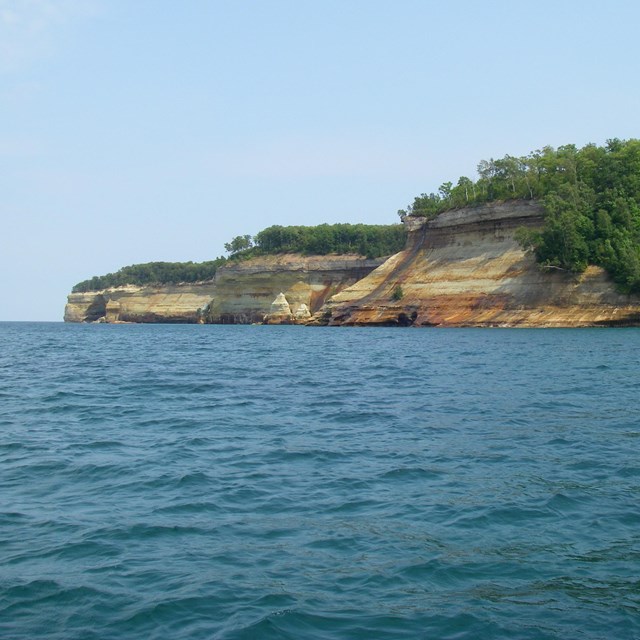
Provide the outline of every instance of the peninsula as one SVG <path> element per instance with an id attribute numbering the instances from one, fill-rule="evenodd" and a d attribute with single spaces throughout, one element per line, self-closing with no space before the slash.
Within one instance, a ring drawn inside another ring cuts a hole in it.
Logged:
<path id="1" fill-rule="evenodd" d="M 139 265 L 76 285 L 66 304 L 65 322 L 299 323 L 316 325 L 487 326 L 558 327 L 640 325 L 640 140 L 611 140 L 604 146 L 546 148 L 523 157 L 480 162 L 477 182 L 462 176 L 456 184 L 444 183 L 436 194 L 422 194 L 400 214 L 404 225 L 321 225 L 317 227 L 269 227 L 254 238 L 241 235 L 225 246 L 232 257 L 185 267 Z"/>

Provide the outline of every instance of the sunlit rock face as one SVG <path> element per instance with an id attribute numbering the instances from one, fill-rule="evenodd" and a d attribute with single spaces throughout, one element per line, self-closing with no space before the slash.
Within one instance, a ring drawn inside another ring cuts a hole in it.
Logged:
<path id="1" fill-rule="evenodd" d="M 94 322 L 98 321 L 115 322 L 166 323 L 196 323 L 202 321 L 204 310 L 213 298 L 215 287 L 213 282 L 203 283 L 167 285 L 154 287 L 128 286 L 92 292 L 69 294 L 63 319 L 67 322 Z"/>
<path id="2" fill-rule="evenodd" d="M 264 316 L 264 324 L 292 324 L 295 322 L 295 318 L 291 310 L 289 303 L 283 293 L 281 291 L 272 303 L 270 308 L 270 312 Z"/>
<path id="3" fill-rule="evenodd" d="M 370 259 L 357 255 L 303 256 L 296 254 L 286 254 L 275 256 L 265 256 L 227 265 L 219 269 L 214 282 L 168 285 L 152 287 L 130 285 L 98 291 L 69 294 L 64 319 L 68 322 L 169 322 L 188 323 L 205 322 L 242 324 L 262 322 L 276 296 L 282 291 L 299 322 L 323 305 L 328 298 L 358 281 L 384 262 L 384 258 Z M 297 314 L 301 308 L 308 311 Z"/>
<path id="4" fill-rule="evenodd" d="M 311 313 L 306 304 L 303 303 L 299 306 L 294 315 L 297 322 L 304 322 L 308 321 L 311 317 Z"/>
<path id="5" fill-rule="evenodd" d="M 207 322 L 227 324 L 242 324 L 262 322 L 271 309 L 271 304 L 279 293 L 283 293 L 291 309 L 297 311 L 304 304 L 311 313 L 319 310 L 327 299 L 366 276 L 383 262 L 385 258 L 369 259 L 356 255 L 302 256 L 298 254 L 281 254 L 281 255 L 257 257 L 246 261 L 228 264 L 218 270 L 216 277 L 216 289 L 214 298 L 207 315 Z"/>
<path id="6" fill-rule="evenodd" d="M 541 268 L 530 254 L 525 253 L 514 237 L 518 227 L 541 227 L 544 213 L 539 203 L 528 201 L 512 201 L 447 212 L 430 221 L 420 218 L 407 218 L 408 241 L 405 250 L 391 257 L 366 277 L 332 297 L 314 317 L 314 323 L 336 325 L 479 326 L 565 327 L 640 324 L 640 297 L 619 294 L 605 272 L 597 267 L 589 267 L 583 274 L 577 275 L 555 269 Z"/>
<path id="7" fill-rule="evenodd" d="M 120 310 L 120 303 L 116 300 L 110 299 L 105 306 L 105 321 L 111 323 L 119 322 Z"/>

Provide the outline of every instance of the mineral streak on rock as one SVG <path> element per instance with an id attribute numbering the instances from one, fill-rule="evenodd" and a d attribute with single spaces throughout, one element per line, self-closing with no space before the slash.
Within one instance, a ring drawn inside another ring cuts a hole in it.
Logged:
<path id="1" fill-rule="evenodd" d="M 246 261 L 228 264 L 218 270 L 216 277 L 216 290 L 208 315 L 208 322 L 238 324 L 262 322 L 266 314 L 270 313 L 271 304 L 279 293 L 283 293 L 291 308 L 298 310 L 303 303 L 313 313 L 319 310 L 328 299 L 346 287 L 354 284 L 384 262 L 384 258 L 370 259 L 357 255 L 302 256 L 297 253 L 257 257 Z"/>
<path id="2" fill-rule="evenodd" d="M 602 268 L 591 267 L 579 275 L 556 269 L 543 268 L 535 262 L 534 256 L 524 252 L 514 237 L 518 227 L 541 227 L 544 213 L 539 203 L 528 201 L 512 201 L 447 212 L 430 221 L 423 218 L 407 218 L 408 241 L 405 249 L 392 257 L 366 277 L 331 298 L 314 317 L 314 323 L 334 325 L 471 326 L 565 327 L 640 324 L 640 297 L 619 294 Z"/>

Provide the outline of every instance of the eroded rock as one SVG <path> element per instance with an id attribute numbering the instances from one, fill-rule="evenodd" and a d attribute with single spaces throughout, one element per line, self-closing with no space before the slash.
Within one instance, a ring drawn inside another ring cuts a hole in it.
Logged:
<path id="1" fill-rule="evenodd" d="M 530 253 L 525 253 L 514 237 L 519 227 L 540 228 L 543 223 L 542 205 L 532 201 L 512 201 L 447 212 L 430 221 L 420 218 L 407 218 L 408 237 L 406 249 L 393 256 L 363 279 L 334 296 L 313 318 L 316 324 L 345 325 L 564 327 L 640 324 L 640 297 L 619 294 L 603 269 L 593 266 L 578 275 L 562 271 L 542 268 Z M 400 287 L 403 296 L 394 295 Z"/>

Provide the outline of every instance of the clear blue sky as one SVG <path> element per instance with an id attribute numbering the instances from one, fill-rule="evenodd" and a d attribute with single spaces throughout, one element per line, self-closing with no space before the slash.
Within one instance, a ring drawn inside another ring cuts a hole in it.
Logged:
<path id="1" fill-rule="evenodd" d="M 324 222 L 392 223 L 414 196 L 464 174 L 474 178 L 478 161 L 484 158 L 523 154 L 546 145 L 602 143 L 607 139 L 640 137 L 640 3 L 633 0 L 475 1 L 385 0 L 0 0 L 0 320 L 61 320 L 67 293 L 75 282 L 137 262 L 205 260 L 224 254 L 223 244 L 237 234 L 253 234 L 271 224 L 318 224 Z"/>

